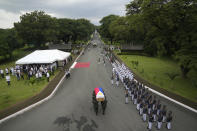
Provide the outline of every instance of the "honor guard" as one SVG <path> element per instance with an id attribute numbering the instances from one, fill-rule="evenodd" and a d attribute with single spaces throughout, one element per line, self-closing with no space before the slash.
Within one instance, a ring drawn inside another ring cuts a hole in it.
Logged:
<path id="1" fill-rule="evenodd" d="M 148 125 L 147 129 L 150 131 L 151 131 L 153 122 L 153 118 L 152 111 L 149 115 Z"/>
<path id="2" fill-rule="evenodd" d="M 146 121 L 147 113 L 147 105 L 145 105 L 145 107 L 143 109 L 143 121 L 145 122 Z"/>
<path id="3" fill-rule="evenodd" d="M 159 113 L 157 124 L 157 128 L 158 130 L 161 129 L 162 123 L 163 118 L 162 113 Z"/>

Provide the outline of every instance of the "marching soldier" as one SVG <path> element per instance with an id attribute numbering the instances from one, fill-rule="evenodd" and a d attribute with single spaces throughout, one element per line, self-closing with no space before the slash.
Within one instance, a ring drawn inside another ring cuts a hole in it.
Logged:
<path id="1" fill-rule="evenodd" d="M 111 83 L 113 88 L 114 79 L 113 75 L 113 73 L 111 77 Z"/>
<path id="2" fill-rule="evenodd" d="M 147 115 L 147 109 L 148 111 L 147 106 L 146 104 L 143 110 L 143 120 L 145 123 Z"/>
<path id="3" fill-rule="evenodd" d="M 125 104 L 128 104 L 128 90 L 126 90 L 125 97 Z"/>
<path id="4" fill-rule="evenodd" d="M 169 111 L 166 121 L 166 123 L 167 121 L 166 128 L 170 130 L 171 128 L 172 115 L 172 111 Z"/>
<path id="5" fill-rule="evenodd" d="M 166 120 L 166 116 L 167 110 L 166 109 L 166 105 L 163 105 L 163 108 L 161 112 L 162 112 L 163 118 L 162 122 L 165 122 Z"/>
<path id="6" fill-rule="evenodd" d="M 153 118 L 152 111 L 149 116 L 148 127 L 146 128 L 150 131 L 151 131 L 153 122 Z"/>
<path id="7" fill-rule="evenodd" d="M 157 128 L 158 130 L 161 129 L 163 117 L 161 112 L 160 111 L 158 118 L 157 124 Z"/>
<path id="8" fill-rule="evenodd" d="M 156 105 L 156 96 L 154 96 L 153 101 L 152 105 L 153 103 L 152 107 L 152 110 L 154 110 Z"/>
<path id="9" fill-rule="evenodd" d="M 137 91 L 135 91 L 134 96 L 134 104 L 137 104 Z"/>
<path id="10" fill-rule="evenodd" d="M 158 100 L 157 107 L 157 115 L 161 114 L 160 113 L 161 106 L 160 101 L 161 100 Z"/>
<path id="11" fill-rule="evenodd" d="M 140 97 L 138 97 L 137 102 L 137 107 L 136 107 L 138 111 L 140 108 L 140 104 L 141 100 Z"/>
<path id="12" fill-rule="evenodd" d="M 157 108 L 154 108 L 153 112 L 153 116 L 155 122 L 156 120 L 157 112 Z"/>
<path id="13" fill-rule="evenodd" d="M 140 108 L 139 113 L 141 116 L 143 112 L 143 102 L 141 100 L 140 104 Z"/>

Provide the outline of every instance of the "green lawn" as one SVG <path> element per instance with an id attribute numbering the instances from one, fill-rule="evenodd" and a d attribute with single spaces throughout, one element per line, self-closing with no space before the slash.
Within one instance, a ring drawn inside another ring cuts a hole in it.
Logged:
<path id="1" fill-rule="evenodd" d="M 47 82 L 46 78 L 40 79 L 42 80 L 37 81 L 33 84 L 31 83 L 35 78 L 35 77 L 30 79 L 32 80 L 27 80 L 27 79 L 26 75 L 24 80 L 22 80 L 22 79 L 18 81 L 16 78 L 16 76 L 12 76 L 11 74 L 11 84 L 12 85 L 8 86 L 6 81 L 4 77 L 4 79 L 0 78 L 0 84 L 1 82 L 0 91 L 0 110 L 6 109 L 5 108 L 15 104 L 18 102 L 22 101 L 33 96 L 37 94 L 43 89 L 47 86 L 48 82 Z M 58 70 L 57 70 L 54 75 L 50 77 L 50 80 L 55 77 L 55 75 L 60 71 Z"/>
<path id="2" fill-rule="evenodd" d="M 135 55 L 118 55 L 125 63 L 128 66 L 138 75 L 151 83 L 155 85 L 165 89 L 169 91 L 177 94 L 189 99 L 195 102 L 197 102 L 197 72 L 192 71 L 188 74 L 188 78 L 187 79 L 183 79 L 181 76 L 181 73 L 178 64 L 172 60 L 159 58 L 150 57 Z M 177 76 L 172 82 L 169 78 L 166 74 L 166 73 L 170 73 L 173 72 L 179 74 L 178 78 Z M 134 64 L 132 64 L 132 61 L 138 61 L 138 66 L 137 66 Z"/>
<path id="3" fill-rule="evenodd" d="M 1 78 L 1 75 L 0 78 L 0 110 L 2 110 L 8 107 L 33 96 L 37 94 L 43 89 L 47 86 L 48 82 L 47 82 L 46 78 L 44 78 L 41 80 L 32 84 L 31 82 L 36 78 L 32 78 L 29 82 L 29 79 L 28 81 L 25 75 L 25 80 L 20 79 L 22 80 L 17 81 L 16 76 L 9 75 L 11 76 L 11 86 L 8 86 L 6 80 Z M 13 52 L 13 60 L 8 60 L 5 62 L 0 64 L 0 69 L 5 69 L 6 67 L 10 68 L 15 66 L 15 61 L 20 58 L 32 52 L 33 51 L 26 51 L 24 47 L 23 49 L 18 49 Z M 56 72 L 55 70 L 55 75 L 51 76 L 50 79 L 54 78 L 57 73 L 58 75 L 59 70 L 57 70 Z M 1 56 L 0 59 L 2 58 Z"/>

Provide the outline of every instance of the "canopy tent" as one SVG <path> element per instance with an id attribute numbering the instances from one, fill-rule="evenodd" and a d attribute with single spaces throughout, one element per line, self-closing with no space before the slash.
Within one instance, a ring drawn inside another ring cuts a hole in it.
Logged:
<path id="1" fill-rule="evenodd" d="M 22 65 L 27 64 L 47 64 L 54 63 L 56 61 L 62 61 L 68 58 L 68 57 L 72 54 L 68 52 L 64 52 L 56 49 L 54 50 L 37 50 L 26 56 L 16 61 L 16 64 Z"/>

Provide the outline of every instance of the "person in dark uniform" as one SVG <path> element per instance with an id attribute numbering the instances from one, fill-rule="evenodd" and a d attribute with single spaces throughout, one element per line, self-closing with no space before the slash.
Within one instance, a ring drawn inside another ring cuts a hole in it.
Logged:
<path id="1" fill-rule="evenodd" d="M 163 115 L 163 119 L 162 122 L 165 122 L 166 120 L 166 116 L 167 110 L 166 109 L 166 105 L 163 105 L 163 107 L 161 111 L 162 115 Z"/>
<path id="2" fill-rule="evenodd" d="M 98 102 L 96 101 L 94 101 L 94 109 L 97 116 L 98 114 Z"/>
<path id="3" fill-rule="evenodd" d="M 98 113 L 98 101 L 96 100 L 96 96 L 94 91 L 93 90 L 92 97 L 92 101 L 95 113 L 96 113 L 97 116 Z"/>
<path id="4" fill-rule="evenodd" d="M 166 121 L 167 122 L 166 127 L 169 131 L 171 128 L 172 115 L 172 111 L 169 111 Z"/>
<path id="5" fill-rule="evenodd" d="M 126 90 L 125 95 L 125 104 L 128 104 L 128 99 L 129 93 L 128 95 L 128 90 Z"/>
<path id="6" fill-rule="evenodd" d="M 136 108 L 139 112 L 140 106 L 141 98 L 138 96 L 137 100 L 137 104 Z"/>
<path id="7" fill-rule="evenodd" d="M 160 112 L 158 117 L 157 124 L 157 128 L 158 130 L 161 129 L 163 117 L 161 112 Z"/>
<path id="8" fill-rule="evenodd" d="M 134 88 L 131 88 L 131 101 L 135 100 L 134 99 Z"/>
<path id="9" fill-rule="evenodd" d="M 148 113 L 149 115 L 152 110 L 152 104 L 153 106 L 152 101 L 153 100 L 149 100 L 148 107 Z"/>
<path id="10" fill-rule="evenodd" d="M 154 110 L 156 105 L 157 100 L 156 102 L 156 96 L 154 96 L 153 101 L 152 110 Z"/>
<path id="11" fill-rule="evenodd" d="M 143 111 L 143 102 L 141 100 L 140 105 L 139 114 L 142 115 Z"/>
<path id="12" fill-rule="evenodd" d="M 145 107 L 143 109 L 143 120 L 145 123 L 147 115 L 148 108 L 147 110 L 147 105 L 145 105 Z"/>
<path id="13" fill-rule="evenodd" d="M 157 107 L 157 115 L 161 114 L 160 113 L 161 105 L 160 100 L 158 100 Z"/>
<path id="14" fill-rule="evenodd" d="M 105 110 L 107 105 L 107 100 L 105 98 L 105 100 L 101 102 L 103 112 L 103 116 L 105 114 Z"/>
<path id="15" fill-rule="evenodd" d="M 153 116 L 155 122 L 156 120 L 157 112 L 157 108 L 155 107 L 153 111 Z"/>
<path id="16" fill-rule="evenodd" d="M 134 100 L 133 104 L 137 104 L 137 91 L 135 91 L 134 94 Z"/>
<path id="17" fill-rule="evenodd" d="M 153 118 L 154 120 L 153 116 L 152 111 L 149 115 L 148 127 L 146 128 L 150 131 L 151 131 L 153 122 Z"/>

